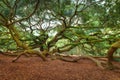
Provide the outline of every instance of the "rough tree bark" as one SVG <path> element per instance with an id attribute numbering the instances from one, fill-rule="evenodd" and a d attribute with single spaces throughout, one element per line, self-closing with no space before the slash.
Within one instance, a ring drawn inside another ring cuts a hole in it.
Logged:
<path id="1" fill-rule="evenodd" d="M 26 57 L 26 54 L 32 55 L 36 55 L 41 57 L 43 61 L 46 61 L 46 57 L 43 55 L 44 54 L 39 51 L 32 49 L 34 50 L 29 50 L 31 49 L 27 50 L 26 50 L 15 58 L 12 62 L 14 62 L 18 60 L 22 55 L 25 55 Z"/>
<path id="2" fill-rule="evenodd" d="M 111 68 L 113 67 L 112 63 L 113 57 L 114 52 L 119 48 L 120 48 L 120 40 L 112 44 L 107 53 L 108 59 L 108 67 Z"/>
<path id="3" fill-rule="evenodd" d="M 14 25 L 6 27 L 9 29 L 10 34 L 15 42 L 16 42 L 17 46 L 22 48 L 26 50 L 30 48 L 26 45 L 26 44 L 21 41 L 20 40 L 20 35 L 17 30 L 14 26 Z"/>
<path id="4" fill-rule="evenodd" d="M 110 48 L 109 49 L 107 55 L 108 53 L 108 60 L 111 61 L 113 60 L 113 55 L 115 51 L 119 48 L 120 48 L 120 40 L 112 44 Z"/>
<path id="5" fill-rule="evenodd" d="M 108 55 L 108 62 L 111 62 L 113 60 L 113 56 L 114 52 L 118 49 L 115 47 L 110 47 L 107 53 Z"/>
<path id="6" fill-rule="evenodd" d="M 106 61 L 97 60 L 97 59 L 91 56 L 85 55 L 79 56 L 78 54 L 76 57 L 71 55 L 57 54 L 56 55 L 57 59 L 59 59 L 63 61 L 70 62 L 77 62 L 81 59 L 84 58 L 89 59 L 96 63 L 96 65 L 102 69 L 104 69 L 106 68 L 102 65 L 107 63 L 106 62 Z"/>
<path id="7" fill-rule="evenodd" d="M 20 56 L 28 54 L 35 54 L 41 57 L 43 61 L 44 60 L 45 61 L 46 60 L 44 55 L 43 55 L 38 51 L 32 49 L 26 44 L 21 41 L 20 40 L 20 35 L 17 30 L 14 26 L 14 25 L 6 27 L 8 28 L 13 39 L 16 43 L 18 47 L 20 47 L 24 49 L 25 51 L 17 56 L 13 61 L 14 62 L 20 58 Z"/>

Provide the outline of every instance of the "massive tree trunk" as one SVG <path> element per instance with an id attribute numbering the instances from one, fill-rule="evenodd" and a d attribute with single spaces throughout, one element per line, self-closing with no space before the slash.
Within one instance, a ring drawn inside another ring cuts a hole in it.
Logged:
<path id="1" fill-rule="evenodd" d="M 45 61 L 46 60 L 44 55 L 38 51 L 31 49 L 27 44 L 23 43 L 20 39 L 20 35 L 17 30 L 14 26 L 14 25 L 6 27 L 8 28 L 13 39 L 16 43 L 18 47 L 20 47 L 24 49 L 25 51 L 17 56 L 13 61 L 13 62 L 17 60 L 18 60 L 21 55 L 30 54 L 30 55 L 35 54 L 41 57 L 43 61 L 44 60 Z"/>
<path id="2" fill-rule="evenodd" d="M 111 62 L 113 59 L 113 55 L 115 51 L 119 48 L 120 48 L 120 40 L 112 44 L 107 53 L 108 59 L 108 67 L 110 68 L 114 67 L 112 65 L 112 62 Z"/>
<path id="3" fill-rule="evenodd" d="M 30 48 L 26 45 L 26 44 L 21 41 L 20 40 L 20 36 L 18 32 L 14 26 L 11 26 L 7 27 L 9 30 L 12 37 L 16 43 L 18 47 L 20 47 L 26 50 Z"/>
<path id="4" fill-rule="evenodd" d="M 108 61 L 112 61 L 113 60 L 113 56 L 114 52 L 118 49 L 115 47 L 110 47 L 107 54 L 108 54 Z"/>

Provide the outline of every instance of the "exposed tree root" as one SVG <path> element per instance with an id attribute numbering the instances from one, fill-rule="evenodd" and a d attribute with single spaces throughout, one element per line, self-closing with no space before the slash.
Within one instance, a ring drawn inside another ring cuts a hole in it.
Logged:
<path id="1" fill-rule="evenodd" d="M 5 52 L 1 53 L 2 55 L 9 56 L 13 56 L 14 57 L 19 55 L 15 53 L 9 53 L 11 52 L 8 53 Z"/>
<path id="2" fill-rule="evenodd" d="M 69 55 L 59 54 L 54 54 L 46 52 L 42 51 L 44 52 L 41 52 L 37 50 L 33 50 L 35 49 L 31 50 L 24 50 L 26 51 L 19 53 L 21 54 L 16 54 L 2 53 L 3 55 L 10 56 L 18 56 L 11 62 L 14 62 L 18 60 L 22 55 L 29 56 L 31 56 L 36 55 L 41 57 L 43 61 L 46 61 L 46 54 L 50 55 L 50 57 L 52 60 L 57 59 L 68 62 L 77 62 L 81 59 L 86 58 L 91 60 L 96 63 L 96 65 L 102 69 L 110 69 L 111 70 L 115 68 L 115 66 L 113 66 L 112 62 L 109 63 L 107 59 L 107 57 L 97 57 L 84 55 L 80 56 L 76 55 L 78 56 Z M 114 56 L 117 57 L 118 59 L 118 56 Z"/>
<path id="3" fill-rule="evenodd" d="M 73 59 L 73 58 L 69 56 L 65 56 L 57 54 L 56 57 L 58 59 L 63 60 L 61 61 L 72 62 L 77 62 L 78 60 L 77 59 Z"/>
<path id="4" fill-rule="evenodd" d="M 94 58 L 90 56 L 84 56 L 86 55 L 76 57 L 76 58 L 71 57 L 73 56 L 67 55 L 63 55 L 57 54 L 56 57 L 57 55 L 57 59 L 59 59 L 63 61 L 72 62 L 76 62 L 83 58 L 86 58 L 91 60 L 96 63 L 96 65 L 102 69 L 105 69 L 107 67 L 103 66 L 107 64 L 105 61 L 101 61 Z M 68 57 L 69 57 L 69 58 L 68 59 Z"/>
<path id="5" fill-rule="evenodd" d="M 85 57 L 91 60 L 96 63 L 96 65 L 102 69 L 105 69 L 103 65 L 102 66 L 103 62 L 105 65 L 105 62 L 104 61 L 100 61 L 90 56 L 82 56 Z"/>
<path id="6" fill-rule="evenodd" d="M 11 61 L 14 62 L 16 61 L 23 55 L 27 56 L 25 55 L 30 56 L 28 55 L 32 56 L 30 55 L 36 55 L 41 57 L 43 61 L 46 61 L 46 58 L 43 54 L 36 50 L 25 50 L 24 52 L 20 54 L 13 60 Z"/>

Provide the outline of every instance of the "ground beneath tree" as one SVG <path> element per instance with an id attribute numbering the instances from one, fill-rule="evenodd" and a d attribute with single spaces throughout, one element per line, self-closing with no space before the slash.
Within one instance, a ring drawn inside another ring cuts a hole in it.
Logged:
<path id="1" fill-rule="evenodd" d="M 0 80 L 120 80 L 120 69 L 110 70 L 105 70 L 101 69 L 95 65 L 95 63 L 90 60 L 86 59 L 81 59 L 77 62 L 76 63 L 60 61 L 61 60 L 50 60 L 49 58 L 47 62 L 42 61 L 40 57 L 26 57 L 22 56 L 17 62 L 13 63 L 11 62 L 14 58 L 15 57 L 11 57 L 5 56 L 0 54 Z M 120 67 L 120 63 L 118 62 L 114 62 L 114 65 Z"/>

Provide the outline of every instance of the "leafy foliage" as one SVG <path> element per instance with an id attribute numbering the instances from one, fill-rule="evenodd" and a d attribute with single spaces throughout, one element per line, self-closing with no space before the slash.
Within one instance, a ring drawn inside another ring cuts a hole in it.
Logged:
<path id="1" fill-rule="evenodd" d="M 110 45 L 114 42 L 119 39 L 120 35 L 120 27 L 120 4 L 119 6 L 120 1 L 118 0 L 112 0 L 114 1 L 106 0 L 38 0 L 39 3 L 38 6 L 35 0 L 1 0 L 0 3 L 0 49 L 3 50 L 5 48 L 9 49 L 14 48 L 14 50 L 17 45 L 16 45 L 14 40 L 9 32 L 8 28 L 9 22 L 10 22 L 15 25 L 17 32 L 19 32 L 20 36 L 20 41 L 24 42 L 28 45 L 32 47 L 36 46 L 37 47 L 43 46 L 47 48 L 44 48 L 50 50 L 54 48 L 58 48 L 62 52 L 71 50 L 71 52 L 76 49 L 76 45 L 79 48 L 81 52 L 79 53 L 84 53 L 94 55 L 106 55 L 107 50 Z"/>

